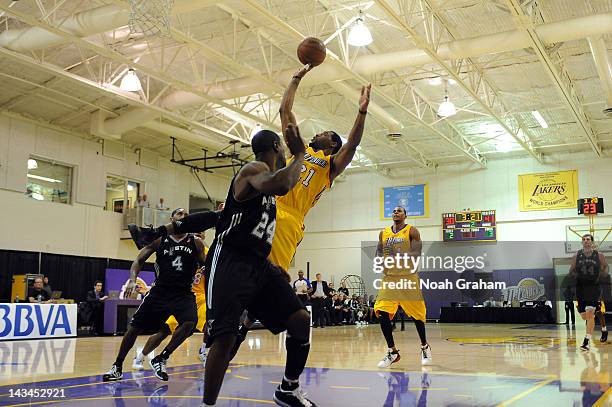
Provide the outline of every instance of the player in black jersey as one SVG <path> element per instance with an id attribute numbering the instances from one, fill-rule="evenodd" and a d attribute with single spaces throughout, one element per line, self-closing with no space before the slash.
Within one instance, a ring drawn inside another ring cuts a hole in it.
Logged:
<path id="1" fill-rule="evenodd" d="M 286 280 L 285 273 L 267 259 L 270 252 L 275 230 L 276 218 L 276 195 L 285 195 L 298 182 L 305 148 L 296 126 L 290 125 L 285 131 L 289 149 L 295 158 L 286 166 L 282 142 L 277 134 L 267 130 L 260 131 L 253 137 L 252 148 L 256 158 L 241 169 L 231 182 L 224 208 L 216 227 L 216 235 L 207 257 L 206 270 L 209 344 L 210 348 L 205 369 L 203 406 L 215 406 L 230 359 L 230 353 L 236 341 L 241 314 L 246 308 L 274 334 L 287 330 L 286 348 L 287 358 L 284 378 L 274 394 L 274 399 L 280 406 L 316 406 L 306 398 L 299 385 L 299 378 L 304 368 L 309 352 L 310 317 L 308 313 Z"/>
<path id="2" fill-rule="evenodd" d="M 133 346 L 139 334 L 146 328 L 160 329 L 170 315 L 174 315 L 179 324 L 170 341 L 161 354 L 153 358 L 150 362 L 156 376 L 162 380 L 168 380 L 165 366 L 166 361 L 174 350 L 186 339 L 192 334 L 197 318 L 197 314 L 195 297 L 191 290 L 194 276 L 199 266 L 205 262 L 203 254 L 203 242 L 192 235 L 172 235 L 160 238 L 142 249 L 131 267 L 131 281 L 128 289 L 133 289 L 138 275 L 144 263 L 152 254 L 156 252 L 156 279 L 154 285 L 144 298 L 132 319 L 129 327 L 123 338 L 116 360 L 109 371 L 103 375 L 103 381 L 114 381 L 122 379 L 122 367 L 124 359 Z M 177 220 L 187 216 L 187 212 L 180 208 L 172 212 L 173 218 Z"/>
<path id="3" fill-rule="evenodd" d="M 575 279 L 576 285 L 576 296 L 578 304 L 578 310 L 583 320 L 586 320 L 586 335 L 580 348 L 585 351 L 589 351 L 589 344 L 594 329 L 595 321 L 595 314 L 600 306 L 601 290 L 600 281 L 606 279 L 608 272 L 608 264 L 603 254 L 594 249 L 593 238 L 592 234 L 585 234 L 582 238 L 583 248 L 576 253 L 572 259 L 570 270 L 570 276 Z"/>

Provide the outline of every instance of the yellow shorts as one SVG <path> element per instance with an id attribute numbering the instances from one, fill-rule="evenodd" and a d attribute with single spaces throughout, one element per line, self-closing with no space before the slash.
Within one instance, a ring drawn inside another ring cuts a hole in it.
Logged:
<path id="1" fill-rule="evenodd" d="M 271 251 L 268 258 L 273 263 L 286 271 L 288 271 L 291 262 L 295 254 L 296 250 L 304 235 L 304 228 L 303 221 L 288 212 L 280 208 L 282 207 L 277 207 L 276 218 L 276 226 Z"/>
<path id="2" fill-rule="evenodd" d="M 206 302 L 205 295 L 200 295 L 196 294 L 196 300 L 198 320 L 197 321 L 196 328 L 201 332 L 203 332 L 206 321 Z M 166 322 L 170 329 L 173 334 L 178 325 L 178 322 L 174 316 L 170 316 Z"/>
<path id="3" fill-rule="evenodd" d="M 392 320 L 399 306 L 402 308 L 407 315 L 417 320 L 426 321 L 426 306 L 424 301 L 400 301 L 380 300 L 375 301 L 374 309 L 377 316 L 378 316 L 380 311 L 387 312 Z"/>

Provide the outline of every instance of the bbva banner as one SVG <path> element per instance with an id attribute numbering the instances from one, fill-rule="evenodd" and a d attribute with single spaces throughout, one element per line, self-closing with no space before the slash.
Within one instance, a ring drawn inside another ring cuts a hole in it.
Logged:
<path id="1" fill-rule="evenodd" d="M 0 304 L 0 341 L 10 339 L 25 339 L 48 338 L 71 337 L 76 336 L 77 332 L 77 304 L 13 304 L 7 303 L 5 304 Z"/>

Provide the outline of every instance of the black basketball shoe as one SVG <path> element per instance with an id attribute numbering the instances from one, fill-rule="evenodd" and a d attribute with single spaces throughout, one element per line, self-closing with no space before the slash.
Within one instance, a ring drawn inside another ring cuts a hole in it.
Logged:
<path id="1" fill-rule="evenodd" d="M 122 373 L 122 367 L 113 364 L 111 368 L 108 372 L 103 375 L 103 381 L 105 382 L 121 380 L 123 376 Z"/>
<path id="2" fill-rule="evenodd" d="M 284 407 L 316 407 L 316 405 L 306 397 L 306 393 L 302 390 L 298 382 L 292 390 L 286 390 L 282 388 L 282 384 L 278 386 L 274 394 L 273 399 L 277 405 Z"/>
<path id="3" fill-rule="evenodd" d="M 159 355 L 151 360 L 150 359 L 150 364 L 154 371 L 155 376 L 161 380 L 164 381 L 168 381 L 168 375 L 166 371 L 166 360 Z"/>

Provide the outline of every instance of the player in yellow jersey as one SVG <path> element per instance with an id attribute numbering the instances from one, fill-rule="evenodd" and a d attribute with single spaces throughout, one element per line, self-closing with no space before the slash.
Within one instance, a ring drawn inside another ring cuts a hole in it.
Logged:
<path id="1" fill-rule="evenodd" d="M 287 271 L 299 244 L 303 237 L 304 227 L 304 219 L 308 212 L 317 202 L 325 190 L 329 189 L 334 179 L 343 172 L 352 160 L 362 137 L 370 98 L 371 84 L 361 88 L 358 112 L 352 129 L 348 136 L 346 145 L 342 145 L 342 139 L 335 131 L 325 131 L 315 135 L 307 147 L 299 182 L 287 195 L 277 197 L 277 206 L 276 229 L 269 260 Z M 295 117 L 292 112 L 293 104 L 296 92 L 301 79 L 310 71 L 311 67 L 307 65 L 295 74 L 283 96 L 280 108 L 281 128 L 286 128 L 289 123 L 297 124 Z"/>
<path id="2" fill-rule="evenodd" d="M 178 326 L 178 322 L 174 316 L 170 316 L 160 330 L 155 334 L 149 337 L 142 351 L 138 352 L 132 363 L 133 369 L 140 370 L 144 368 L 143 362 L 145 357 L 155 350 L 167 336 L 173 333 Z M 192 291 L 195 295 L 196 299 L 197 313 L 197 323 L 195 328 L 201 332 L 205 333 L 206 315 L 206 309 L 204 267 L 200 267 L 193 278 Z M 199 350 L 199 357 L 204 366 L 206 359 L 206 348 L 205 344 L 206 336 L 204 333 L 202 343 Z M 202 243 L 203 247 L 202 251 L 205 259 L 208 252 L 208 247 L 204 245 L 204 232 L 195 234 L 197 239 Z"/>
<path id="3" fill-rule="evenodd" d="M 277 208 L 275 233 L 270 254 L 269 260 L 287 272 L 296 250 L 304 235 L 304 219 L 311 208 L 315 206 L 322 194 L 330 188 L 335 178 L 341 174 L 351 162 L 360 143 L 364 129 L 370 97 L 371 85 L 362 86 L 358 107 L 358 111 L 355 121 L 344 145 L 341 138 L 336 132 L 328 130 L 314 135 L 307 147 L 301 171 L 300 179 L 295 187 L 286 195 L 276 197 Z M 297 126 L 297 121 L 292 111 L 295 95 L 301 79 L 311 70 L 311 65 L 306 65 L 295 73 L 283 96 L 279 110 L 281 121 L 281 128 L 286 128 L 291 123 Z M 233 358 L 252 323 L 251 318 L 247 318 L 240 327 L 238 337 L 232 353 Z M 289 273 L 286 280 L 290 281 Z"/>
<path id="4" fill-rule="evenodd" d="M 419 279 L 414 262 L 421 254 L 422 244 L 419 232 L 416 228 L 405 223 L 406 217 L 406 209 L 398 205 L 393 211 L 393 225 L 384 229 L 380 233 L 374 265 L 382 266 L 383 278 L 376 283 L 379 290 L 374 307 L 375 312 L 379 319 L 381 329 L 388 346 L 388 350 L 384 358 L 379 362 L 378 367 L 385 368 L 400 360 L 400 354 L 394 343 L 391 321 L 400 306 L 408 316 L 412 317 L 421 341 L 421 361 L 424 366 L 430 364 L 432 359 L 431 350 L 427 342 L 425 329 L 426 307 L 420 290 Z"/>

